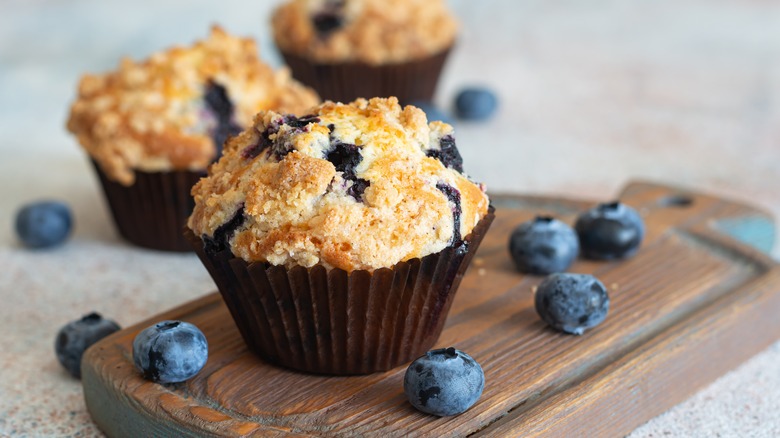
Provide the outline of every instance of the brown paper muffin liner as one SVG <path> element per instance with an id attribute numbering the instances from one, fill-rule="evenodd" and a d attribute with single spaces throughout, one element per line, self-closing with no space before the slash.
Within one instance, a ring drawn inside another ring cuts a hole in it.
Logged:
<path id="1" fill-rule="evenodd" d="M 330 100 L 347 103 L 360 97 L 367 98 L 396 96 L 402 104 L 409 104 L 415 101 L 432 101 L 441 72 L 451 49 L 449 48 L 430 57 L 402 63 L 374 65 L 358 62 L 339 63 L 335 64 L 317 63 L 300 56 L 282 51 L 281 53 L 286 63 L 290 68 L 295 79 L 315 89 L 323 100 Z"/>
<path id="2" fill-rule="evenodd" d="M 149 172 L 135 171 L 136 179 L 133 185 L 125 186 L 108 178 L 97 163 L 92 161 L 104 191 L 105 197 L 120 235 L 129 242 L 138 246 L 163 251 L 188 252 L 193 248 L 181 232 L 194 207 L 194 201 L 190 193 L 192 186 L 206 173 L 190 171 Z"/>
<path id="3" fill-rule="evenodd" d="M 388 370 L 415 359 L 430 349 L 438 339 L 450 307 L 464 273 L 494 218 L 493 207 L 464 240 L 465 244 L 448 248 L 438 253 L 396 264 L 392 269 L 384 268 L 372 271 L 359 270 L 349 273 L 340 269 L 327 269 L 319 264 L 307 269 L 299 266 L 291 269 L 259 262 L 249 263 L 233 255 L 229 249 L 213 254 L 207 253 L 200 238 L 186 227 L 185 234 L 214 280 L 248 348 L 267 361 L 293 369 L 318 374 L 355 375 Z"/>

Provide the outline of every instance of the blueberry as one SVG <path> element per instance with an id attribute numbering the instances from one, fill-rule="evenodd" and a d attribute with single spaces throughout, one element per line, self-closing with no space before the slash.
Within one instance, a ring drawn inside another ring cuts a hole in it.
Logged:
<path id="1" fill-rule="evenodd" d="M 334 11 L 322 11 L 312 16 L 312 23 L 320 38 L 325 39 L 332 33 L 336 31 L 342 27 L 344 23 L 344 18 L 338 13 Z"/>
<path id="2" fill-rule="evenodd" d="M 583 274 L 557 273 L 546 277 L 538 287 L 535 296 L 535 307 L 540 317 L 548 324 L 556 329 L 570 334 L 581 335 L 584 331 L 601 323 L 606 317 L 609 306 L 609 299 L 605 286 L 597 279 L 591 275 Z"/>
<path id="3" fill-rule="evenodd" d="M 592 259 L 605 260 L 619 259 L 632 256 L 638 249 L 644 236 L 644 224 L 638 213 L 632 208 L 619 202 L 613 202 L 599 205 L 581 214 L 575 223 L 575 229 L 579 237 L 581 250 L 584 257 Z"/>
<path id="4" fill-rule="evenodd" d="M 59 361 L 71 375 L 77 378 L 81 377 L 80 363 L 84 352 L 89 347 L 101 339 L 121 329 L 114 321 L 103 319 L 101 315 L 93 312 L 85 316 L 80 319 L 67 324 L 59 331 L 55 341 L 55 352 Z"/>
<path id="5" fill-rule="evenodd" d="M 344 15 L 345 0 L 326 0 L 321 9 L 311 16 L 312 24 L 321 40 L 329 37 L 331 33 L 335 32 L 345 25 L 345 20 Z"/>
<path id="6" fill-rule="evenodd" d="M 414 101 L 410 104 L 420 109 L 426 113 L 427 118 L 429 122 L 434 121 L 440 121 L 452 125 L 453 123 L 452 117 L 443 110 L 437 106 L 433 102 L 427 101 Z"/>
<path id="7" fill-rule="evenodd" d="M 207 341 L 204 335 L 195 325 L 180 321 L 163 321 L 145 329 L 136 336 L 133 342 L 133 358 L 136 368 L 148 379 L 158 383 L 173 383 L 182 382 L 196 375 L 203 367 L 207 361 L 208 353 Z"/>
<path id="8" fill-rule="evenodd" d="M 453 236 L 450 242 L 450 245 L 455 246 L 459 245 L 462 241 L 460 232 L 462 209 L 460 192 L 454 187 L 443 182 L 437 183 L 436 188 L 446 196 L 451 204 L 451 208 L 453 215 Z"/>
<path id="9" fill-rule="evenodd" d="M 238 228 L 242 226 L 246 219 L 244 205 L 242 203 L 231 219 L 221 225 L 216 229 L 211 237 L 204 234 L 201 238 L 204 244 L 204 249 L 207 254 L 214 255 L 229 248 L 229 241 Z"/>
<path id="10" fill-rule="evenodd" d="M 455 109 L 457 117 L 466 120 L 474 120 L 479 121 L 488 119 L 493 115 L 497 108 L 498 104 L 498 100 L 496 96 L 492 91 L 485 88 L 466 88 L 457 94 L 455 102 Z"/>
<path id="11" fill-rule="evenodd" d="M 565 271 L 572 263 L 578 254 L 579 246 L 577 235 L 571 227 L 557 219 L 540 216 L 531 221 L 525 222 L 516 227 L 510 236 L 509 249 L 512 258 L 517 268 L 521 272 L 538 275 L 547 275 L 552 273 Z"/>
<path id="12" fill-rule="evenodd" d="M 405 373 L 404 380 L 404 391 L 410 403 L 417 409 L 423 412 L 439 416 L 447 416 L 456 415 L 464 412 L 472 406 L 479 398 L 483 391 L 485 380 L 482 368 L 474 359 L 467 354 L 454 348 L 431 350 L 410 364 Z"/>
<path id="13" fill-rule="evenodd" d="M 71 231 L 73 222 L 71 211 L 66 204 L 54 201 L 45 201 L 27 204 L 20 209 L 16 216 L 15 226 L 17 234 L 24 245 L 31 248 L 47 248 L 62 244 L 67 238 Z"/>
<path id="14" fill-rule="evenodd" d="M 236 135 L 241 132 L 241 128 L 233 120 L 234 106 L 228 95 L 227 90 L 221 85 L 213 81 L 208 81 L 204 95 L 204 100 L 208 109 L 209 109 L 217 120 L 217 125 L 211 134 L 213 142 L 217 151 L 215 160 L 219 158 L 222 152 L 223 145 L 228 138 Z"/>
<path id="15" fill-rule="evenodd" d="M 463 161 L 455 143 L 455 138 L 451 135 L 445 135 L 440 140 L 438 149 L 427 149 L 426 156 L 432 157 L 440 161 L 444 166 L 462 173 L 463 171 Z"/>
<path id="16" fill-rule="evenodd" d="M 351 181 L 354 183 L 348 188 L 347 193 L 360 202 L 365 190 L 370 185 L 370 181 L 357 177 L 356 172 L 356 168 L 363 159 L 360 148 L 353 144 L 343 143 L 337 140 L 332 139 L 330 150 L 326 152 L 326 159 L 333 164 L 336 170 L 342 173 L 342 178 L 347 181 Z"/>

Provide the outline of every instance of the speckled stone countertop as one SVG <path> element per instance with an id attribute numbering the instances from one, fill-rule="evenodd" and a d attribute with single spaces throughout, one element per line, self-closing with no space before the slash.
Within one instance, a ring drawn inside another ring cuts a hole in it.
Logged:
<path id="1" fill-rule="evenodd" d="M 650 179 L 744 200 L 780 216 L 780 2 L 765 1 L 709 0 L 606 1 L 546 0 L 495 0 L 488 2 L 461 0 L 450 3 L 462 19 L 463 31 L 441 83 L 437 103 L 448 104 L 459 87 L 470 84 L 487 84 L 501 95 L 501 112 L 487 124 L 458 123 L 458 143 L 470 174 L 492 190 L 609 199 L 630 179 Z M 0 436 L 100 436 L 85 410 L 80 384 L 59 367 L 52 350 L 55 334 L 63 324 L 95 309 L 126 326 L 214 290 L 213 283 L 195 256 L 162 254 L 130 247 L 117 238 L 88 161 L 63 126 L 80 73 L 109 69 L 124 55 L 139 58 L 154 50 L 205 36 L 209 24 L 218 23 L 234 33 L 260 37 L 264 59 L 277 65 L 280 59 L 270 44 L 268 18 L 273 2 L 189 1 L 185 10 L 180 2 L 169 0 L 126 2 L 13 0 L 4 2 L 0 19 L 0 159 L 0 332 Z M 690 436 L 780 436 L 780 343 L 775 344 L 683 403 L 635 430 L 631 437 Z M 30 251 L 20 248 L 12 231 L 14 212 L 23 202 L 51 197 L 69 202 L 75 214 L 76 231 L 67 245 L 51 251 Z"/>

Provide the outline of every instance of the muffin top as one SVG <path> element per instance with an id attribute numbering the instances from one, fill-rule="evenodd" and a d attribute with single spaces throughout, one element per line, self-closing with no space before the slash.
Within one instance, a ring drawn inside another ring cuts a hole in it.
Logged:
<path id="1" fill-rule="evenodd" d="M 205 249 L 212 253 L 228 249 L 236 256 L 250 262 L 259 261 L 277 265 L 310 267 L 319 263 L 328 268 L 372 270 L 438 252 L 451 245 L 459 245 L 487 212 L 489 201 L 483 186 L 472 182 L 462 174 L 462 161 L 455 144 L 452 127 L 440 122 L 427 123 L 425 112 L 413 106 L 401 107 L 396 98 L 357 99 L 349 104 L 326 102 L 300 118 L 271 111 L 259 112 L 253 126 L 227 142 L 223 156 L 192 189 L 196 205 L 187 225 L 204 241 Z"/>
<path id="2" fill-rule="evenodd" d="M 275 11 L 272 22 L 275 41 L 282 51 L 298 55 L 317 62 L 334 63 L 357 61 L 375 65 L 409 61 L 437 54 L 453 44 L 457 30 L 457 23 L 446 7 L 444 0 L 290 0 Z"/>
<path id="3" fill-rule="evenodd" d="M 270 109 L 299 114 L 320 102 L 316 93 L 293 80 L 287 69 L 275 71 L 260 61 L 256 44 L 252 39 L 233 37 L 218 27 L 213 27 L 208 38 L 197 42 L 190 47 L 175 47 L 155 54 L 140 63 L 124 58 L 116 71 L 100 75 L 85 75 L 80 81 L 77 100 L 72 105 L 67 127 L 111 179 L 128 186 L 134 182 L 136 170 L 151 172 L 185 169 L 204 170 L 218 155 L 224 140 L 252 123 L 253 117 L 260 110 Z"/>

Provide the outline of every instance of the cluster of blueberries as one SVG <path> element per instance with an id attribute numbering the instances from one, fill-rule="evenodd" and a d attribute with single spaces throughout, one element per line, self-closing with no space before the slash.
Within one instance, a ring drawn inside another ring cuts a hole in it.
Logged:
<path id="1" fill-rule="evenodd" d="M 535 307 L 542 320 L 554 328 L 566 333 L 580 335 L 587 329 L 596 326 L 606 318 L 609 302 L 606 287 L 592 275 L 564 273 L 580 253 L 587 258 L 599 260 L 611 260 L 627 258 L 636 253 L 644 236 L 644 225 L 640 215 L 632 208 L 617 201 L 599 205 L 579 215 L 574 228 L 552 217 L 539 217 L 519 225 L 511 234 L 509 245 L 511 255 L 519 272 L 537 275 L 548 275 L 538 286 L 535 296 Z M 407 397 L 412 405 L 423 412 L 440 416 L 456 415 L 465 411 L 473 405 L 481 395 L 485 381 L 482 369 L 468 354 L 452 348 L 431 351 L 411 364 L 405 373 L 404 388 Z"/>
<path id="2" fill-rule="evenodd" d="M 538 286 L 535 296 L 535 307 L 541 318 L 552 327 L 563 332 L 578 335 L 602 322 L 606 317 L 609 306 L 607 290 L 601 282 L 591 275 L 564 273 L 580 253 L 586 258 L 597 260 L 613 260 L 631 257 L 638 249 L 645 234 L 644 223 L 636 210 L 618 201 L 599 205 L 579 215 L 573 229 L 562 221 L 549 217 L 537 217 L 531 221 L 520 224 L 512 233 L 509 243 L 509 251 L 519 272 L 537 275 L 548 275 Z"/>
<path id="3" fill-rule="evenodd" d="M 193 324 L 181 321 L 162 321 L 139 332 L 134 339 L 132 355 L 135 366 L 144 377 L 152 381 L 165 384 L 182 382 L 196 375 L 206 363 L 208 356 L 208 346 L 205 335 Z M 98 341 L 120 330 L 120 326 L 115 322 L 104 318 L 99 314 L 93 312 L 78 320 L 70 322 L 59 331 L 55 343 L 55 350 L 58 360 L 69 373 L 77 378 L 81 378 L 80 366 L 82 357 L 87 348 Z"/>

